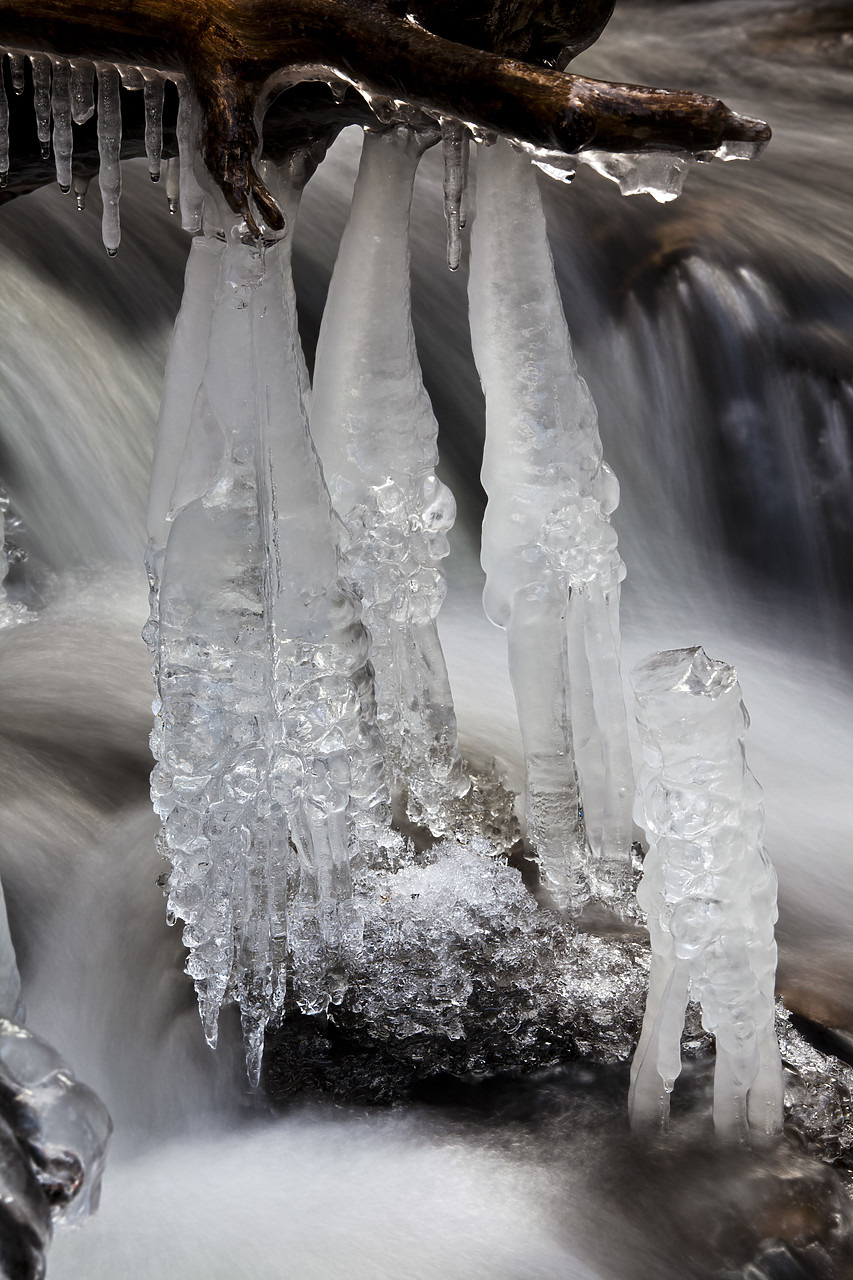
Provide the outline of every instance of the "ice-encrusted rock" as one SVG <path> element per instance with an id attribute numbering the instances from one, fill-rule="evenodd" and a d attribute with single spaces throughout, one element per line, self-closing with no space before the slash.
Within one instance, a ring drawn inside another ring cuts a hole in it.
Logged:
<path id="1" fill-rule="evenodd" d="M 625 897 L 630 874 L 632 770 L 620 670 L 619 585 L 624 573 L 610 516 L 618 502 L 618 483 L 603 459 L 594 403 L 576 366 L 555 277 L 535 174 L 530 158 L 500 140 L 477 156 L 477 212 L 473 230 L 469 294 L 473 350 L 486 398 L 486 441 L 482 477 L 489 499 L 483 526 L 482 563 L 487 575 L 484 603 L 489 619 L 507 630 L 510 670 L 525 751 L 527 835 L 557 902 L 577 913 L 592 892 L 616 902 Z M 603 801 L 593 805 L 594 779 L 603 787 Z M 583 760 L 576 760 L 577 743 L 588 744 Z M 578 763 L 586 796 L 578 784 Z"/>
<path id="2" fill-rule="evenodd" d="M 224 242 L 195 247 L 188 267 L 186 296 L 167 373 L 149 514 L 152 617 L 147 630 L 157 685 L 152 794 L 163 823 L 162 848 L 171 861 L 169 915 L 182 920 L 206 1035 L 215 1044 L 221 1003 L 235 999 L 242 1011 L 250 1078 L 259 1076 L 265 1024 L 281 1012 L 290 982 L 303 1010 L 323 1009 L 338 996 L 333 972 L 341 956 L 360 947 L 360 924 L 353 910 L 351 859 L 371 837 L 385 788 L 365 636 L 354 597 L 339 575 L 336 523 L 306 421 L 290 268 L 290 242 L 300 186 L 283 180 L 279 194 L 288 211 L 288 231 L 278 243 L 252 241 L 239 223 L 226 222 Z"/>
<path id="3" fill-rule="evenodd" d="M 650 844 L 637 897 L 648 919 L 652 948 L 652 968 L 643 1031 L 633 1063 L 630 1108 L 633 1124 L 664 1123 L 668 1115 L 670 1094 L 681 1067 L 680 1043 L 688 997 L 699 1002 L 704 1028 L 715 1036 L 714 1121 L 717 1132 L 726 1137 L 773 1134 L 781 1128 L 783 1091 L 779 1051 L 774 1025 L 776 877 L 762 843 L 764 821 L 760 787 L 746 765 L 743 744 L 749 722 L 734 669 L 695 648 L 651 655 L 632 671 L 645 762 L 638 786 L 637 818 L 646 829 Z"/>
<path id="4" fill-rule="evenodd" d="M 454 497 L 436 475 L 438 427 L 423 383 L 410 316 L 409 218 L 414 178 L 420 157 L 438 135 L 397 127 L 383 131 L 367 130 L 350 213 L 333 274 L 318 343 L 310 421 L 335 509 L 344 524 L 344 571 L 361 599 L 376 677 L 377 710 L 394 790 L 405 799 L 408 817 L 439 835 L 452 829 L 471 784 L 460 759 L 452 694 L 435 620 L 447 589 L 440 562 L 449 552 L 447 534 L 455 517 Z"/>

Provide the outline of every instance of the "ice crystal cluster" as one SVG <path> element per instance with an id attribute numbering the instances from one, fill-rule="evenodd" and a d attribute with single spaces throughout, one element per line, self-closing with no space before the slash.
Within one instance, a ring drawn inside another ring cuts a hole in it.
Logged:
<path id="1" fill-rule="evenodd" d="M 749 722 L 734 669 L 695 648 L 652 655 L 632 672 L 645 762 L 639 781 L 637 814 L 651 842 L 637 896 L 647 918 L 652 944 L 652 966 L 643 1030 L 632 1067 L 631 1115 L 637 1125 L 666 1121 L 670 1095 L 681 1068 L 680 1043 L 688 997 L 700 1004 L 704 1028 L 716 1037 L 713 1118 L 719 1134 L 737 1138 L 778 1132 L 782 1119 L 782 1077 L 774 1021 L 776 877 L 762 844 L 764 822 L 760 788 L 745 762 L 743 742 Z"/>
<path id="2" fill-rule="evenodd" d="M 556 281 L 532 160 L 501 140 L 478 156 L 476 217 L 473 229 L 469 294 L 473 350 L 486 396 L 486 441 L 482 477 L 489 498 L 483 528 L 482 561 L 487 577 L 484 601 L 489 619 L 507 630 L 510 670 L 525 751 L 527 833 L 557 903 L 577 914 L 593 892 L 616 900 L 629 878 L 633 776 L 620 671 L 619 585 L 625 574 L 610 517 L 618 502 L 618 483 L 603 458 L 594 403 L 576 366 Z M 583 760 L 575 745 L 585 743 Z"/>

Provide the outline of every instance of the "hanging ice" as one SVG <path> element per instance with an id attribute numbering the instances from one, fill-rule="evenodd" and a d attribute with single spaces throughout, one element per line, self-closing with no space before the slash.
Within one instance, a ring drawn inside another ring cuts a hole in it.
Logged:
<path id="1" fill-rule="evenodd" d="M 167 373 L 150 506 L 152 617 L 146 635 L 154 653 L 158 697 L 153 747 L 159 762 L 151 782 L 156 807 L 164 821 L 162 847 L 174 865 L 169 881 L 169 912 L 182 920 L 207 1038 L 215 1044 L 219 1006 L 233 998 L 242 1010 L 250 1077 L 258 1079 L 265 1023 L 283 1008 L 289 972 L 303 1009 L 323 1009 L 336 995 L 335 957 L 359 947 L 359 923 L 353 908 L 350 858 L 371 835 L 373 818 L 383 798 L 381 756 L 375 725 L 366 637 L 351 592 L 339 581 L 336 539 L 329 499 L 308 431 L 301 394 L 290 267 L 290 232 L 298 200 L 297 187 L 284 185 L 279 195 L 288 213 L 288 234 L 278 244 L 244 241 L 245 228 L 229 219 L 225 240 L 201 237 L 193 242 L 183 302 Z"/>
<path id="2" fill-rule="evenodd" d="M 179 152 L 180 179 L 179 194 L 183 229 L 192 233 L 201 229 L 204 197 L 195 175 L 194 167 L 196 151 L 195 134 L 196 125 L 194 100 L 185 77 L 177 81 L 179 100 L 176 134 Z"/>
<path id="3" fill-rule="evenodd" d="M 456 514 L 453 497 L 436 476 L 437 426 L 423 382 L 411 323 L 408 232 L 414 177 L 421 154 L 436 137 L 400 127 L 365 133 L 363 152 L 349 219 L 333 275 L 318 343 L 310 425 L 327 477 L 334 506 L 344 525 L 346 573 L 361 597 L 376 676 L 378 715 L 396 790 L 406 795 L 409 816 L 439 834 L 453 826 L 456 801 L 471 788 L 460 759 L 450 687 L 435 620 L 446 591 L 440 560 L 448 553 L 447 534 Z"/>
<path id="4" fill-rule="evenodd" d="M 63 59 L 55 59 L 53 63 L 53 74 L 51 103 L 53 119 L 53 143 L 57 180 L 61 190 L 66 194 L 70 192 L 72 181 L 72 153 L 73 149 L 72 126 L 71 64 Z"/>
<path id="5" fill-rule="evenodd" d="M 681 1069 L 680 1040 L 689 996 L 700 1002 L 704 1028 L 715 1035 L 714 1122 L 718 1133 L 731 1139 L 779 1132 L 782 1122 L 782 1074 L 774 1024 L 776 877 L 762 844 L 763 824 L 761 790 L 745 763 L 743 741 L 749 722 L 734 669 L 694 648 L 653 655 L 634 668 L 633 677 L 645 762 L 639 781 L 637 814 L 651 841 L 637 898 L 648 917 L 652 946 L 650 985 L 641 1038 L 633 1061 L 630 1108 L 633 1124 L 662 1124 L 668 1116 L 671 1089 Z"/>
<path id="6" fill-rule="evenodd" d="M 594 404 L 576 367 L 555 278 L 532 160 L 500 141 L 478 151 L 477 212 L 472 236 L 470 310 L 473 349 L 486 397 L 486 441 L 482 477 L 489 499 L 483 527 L 482 561 L 487 577 L 484 604 L 490 620 L 507 629 L 510 668 L 525 752 L 527 834 L 558 903 L 576 913 L 592 893 L 616 900 L 624 891 L 630 868 L 632 771 L 620 670 L 619 585 L 625 574 L 609 518 L 618 501 L 618 482 L 603 460 Z M 574 747 L 583 746 L 582 776 L 588 802 L 581 798 Z M 591 802 L 594 786 L 603 782 L 603 799 L 596 808 Z"/>
<path id="7" fill-rule="evenodd" d="M 0 629 L 30 620 L 32 615 L 25 605 L 8 599 L 5 582 L 9 569 L 10 560 L 9 547 L 6 540 L 7 528 L 7 516 L 9 508 L 9 497 L 5 490 L 0 487 Z M 0 888 L 0 924 L 5 910 L 2 899 L 2 891 Z M 2 964 L 2 940 L 0 940 L 0 964 Z M 2 989 L 2 977 L 0 977 L 0 989 Z"/>
<path id="8" fill-rule="evenodd" d="M 464 125 L 454 120 L 443 120 L 441 124 L 444 165 L 444 204 L 447 229 L 447 262 L 450 270 L 457 271 L 461 260 L 461 233 L 467 223 L 467 185 L 469 154 L 469 133 Z"/>
<path id="9" fill-rule="evenodd" d="M 145 144 L 150 178 L 155 182 L 160 180 L 161 172 L 162 135 L 165 82 L 159 74 L 146 70 L 144 74 Z"/>
<path id="10" fill-rule="evenodd" d="M 120 158 L 121 154 L 122 127 L 120 97 L 120 79 L 118 71 L 113 66 L 99 65 L 97 70 L 98 90 L 97 130 L 100 163 L 99 182 L 103 202 L 102 235 L 104 245 L 110 257 L 116 255 L 121 239 L 119 207 L 122 183 Z"/>
<path id="11" fill-rule="evenodd" d="M 48 55 L 34 54 L 30 56 L 34 97 L 34 108 L 36 116 L 37 134 L 43 158 L 47 158 L 50 153 L 51 125 L 51 63 Z"/>

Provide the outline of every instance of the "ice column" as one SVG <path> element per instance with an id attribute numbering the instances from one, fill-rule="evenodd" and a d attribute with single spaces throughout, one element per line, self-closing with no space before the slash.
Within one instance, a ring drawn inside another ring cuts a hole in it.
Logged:
<path id="1" fill-rule="evenodd" d="M 447 533 L 455 517 L 454 497 L 437 478 L 437 425 L 422 379 L 411 322 L 408 233 L 414 177 L 421 154 L 436 137 L 401 127 L 366 135 L 350 216 L 334 271 L 319 338 L 311 410 L 311 430 L 324 466 L 335 510 L 343 521 L 346 574 L 361 597 L 375 671 L 379 720 L 396 791 L 407 795 L 408 815 L 440 835 L 454 825 L 455 801 L 471 788 L 459 755 L 451 691 L 435 621 L 446 590 L 440 561 L 448 553 Z"/>
<path id="2" fill-rule="evenodd" d="M 228 222 L 225 239 L 200 237 L 193 242 L 183 302 L 167 372 L 149 511 L 152 614 L 147 630 L 157 685 L 152 791 L 163 825 L 162 850 L 170 858 L 169 913 L 185 922 L 184 935 L 207 1038 L 215 1044 L 219 1007 L 236 999 L 242 1012 L 250 1078 L 259 1077 L 265 1023 L 281 1014 L 290 971 L 297 999 L 305 1010 L 323 1009 L 336 997 L 335 958 L 360 944 L 359 924 L 352 902 L 350 858 L 364 841 L 382 794 L 381 750 L 375 728 L 367 644 L 355 601 L 338 576 L 338 550 L 329 499 L 308 431 L 302 398 L 290 278 L 290 234 L 277 243 L 244 241 L 245 227 Z M 286 214 L 292 228 L 298 193 L 291 189 Z"/>
<path id="3" fill-rule="evenodd" d="M 645 762 L 639 780 L 637 814 L 651 842 L 637 898 L 647 915 L 652 945 L 652 969 L 642 1033 L 632 1066 L 630 1112 L 634 1125 L 666 1123 L 673 1084 L 681 1069 L 680 1041 L 688 997 L 700 1002 L 704 1028 L 715 1035 L 714 1121 L 718 1135 L 739 1139 L 776 1133 L 782 1125 L 782 1074 L 774 1024 L 776 877 L 762 844 L 763 816 L 761 789 L 745 763 L 743 741 L 749 722 L 734 669 L 695 648 L 651 655 L 632 671 Z"/>
<path id="4" fill-rule="evenodd" d="M 558 904 L 577 912 L 591 893 L 618 903 L 629 875 L 633 778 L 620 670 L 619 585 L 625 574 L 609 518 L 618 503 L 618 482 L 603 460 L 595 408 L 584 380 L 578 374 L 556 282 L 536 179 L 530 159 L 500 140 L 493 147 L 479 147 L 477 167 L 477 214 L 473 230 L 469 295 L 473 350 L 486 396 L 486 440 L 482 477 L 489 499 L 483 526 L 482 563 L 487 575 L 484 603 L 488 618 L 507 630 L 510 668 L 525 752 L 527 834 Z M 582 800 L 575 754 L 575 738 L 585 746 L 584 788 L 590 795 Z M 596 786 L 602 798 L 594 812 L 591 797 Z"/>

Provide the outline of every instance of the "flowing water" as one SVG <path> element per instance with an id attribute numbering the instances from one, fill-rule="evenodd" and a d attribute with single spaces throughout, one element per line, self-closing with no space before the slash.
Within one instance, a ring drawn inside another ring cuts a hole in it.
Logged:
<path id="1" fill-rule="evenodd" d="M 147 789 L 150 688 L 145 645 L 144 508 L 160 385 L 188 244 L 141 161 L 124 165 L 123 240 L 115 261 L 103 254 L 97 193 L 83 216 L 55 188 L 35 193 L 0 210 L 0 470 L 28 557 L 9 581 L 41 615 L 0 640 L 0 864 L 33 1029 L 54 1043 L 110 1106 L 117 1128 L 100 1215 L 83 1230 L 58 1236 L 50 1258 L 52 1279 L 88 1277 L 513 1277 L 703 1276 L 722 1257 L 737 1265 L 761 1237 L 734 1244 L 733 1206 L 747 1204 L 762 1218 L 761 1178 L 797 1179 L 797 1168 L 702 1152 L 703 1134 L 687 1129 L 667 1160 L 631 1147 L 620 1111 L 625 1080 L 576 1071 L 524 1086 L 471 1090 L 438 1105 L 380 1115 L 305 1108 L 273 1122 L 245 1091 L 235 1027 L 215 1057 L 204 1046 L 178 935 L 165 927 Z M 761 164 L 699 167 L 674 205 L 630 199 L 587 169 L 569 186 L 545 184 L 553 248 L 579 364 L 598 403 L 605 451 L 623 485 L 617 524 L 629 574 L 624 593 L 625 669 L 649 650 L 695 644 L 737 666 L 752 719 L 749 762 L 767 792 L 768 847 L 780 874 L 781 987 L 815 1018 L 853 1030 L 851 806 L 853 687 L 849 678 L 853 464 L 853 145 L 853 6 L 741 0 L 623 4 L 603 40 L 582 58 L 589 74 L 705 90 L 773 124 L 776 138 Z M 414 213 L 414 316 L 425 377 L 441 427 L 442 470 L 459 503 L 442 628 L 464 749 L 470 757 L 494 756 L 513 787 L 521 789 L 521 758 L 502 635 L 481 616 L 478 550 L 483 405 L 468 343 L 465 270 L 445 272 L 438 156 L 428 153 L 418 180 Z M 306 190 L 296 240 L 294 270 L 309 364 L 358 159 L 359 135 L 347 131 Z"/>

